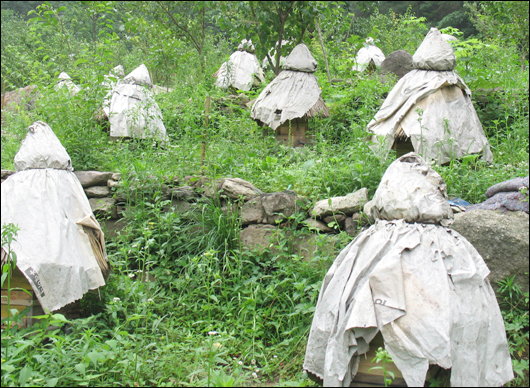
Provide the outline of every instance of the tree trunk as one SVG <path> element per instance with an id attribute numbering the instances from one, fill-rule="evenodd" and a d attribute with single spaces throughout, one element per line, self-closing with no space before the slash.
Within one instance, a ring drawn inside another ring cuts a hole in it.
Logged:
<path id="1" fill-rule="evenodd" d="M 315 18 L 315 21 L 317 28 L 320 42 L 324 57 L 327 74 L 328 78 L 328 81 L 331 85 L 331 79 L 329 69 L 329 67 L 326 54 L 325 47 L 323 42 L 322 35 L 318 19 Z"/>

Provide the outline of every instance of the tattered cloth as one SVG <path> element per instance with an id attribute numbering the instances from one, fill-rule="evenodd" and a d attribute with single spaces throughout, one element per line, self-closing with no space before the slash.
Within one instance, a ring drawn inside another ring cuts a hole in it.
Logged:
<path id="1" fill-rule="evenodd" d="M 374 43 L 373 38 L 367 38 L 366 42 L 362 48 L 358 52 L 355 59 L 355 64 L 352 68 L 353 71 L 357 71 L 361 72 L 365 70 L 373 60 L 374 65 L 378 68 L 380 67 L 385 59 L 385 55 Z"/>
<path id="2" fill-rule="evenodd" d="M 49 126 L 39 121 L 28 128 L 28 133 L 15 159 L 16 173 L 8 177 L 1 185 L 1 226 L 11 223 L 17 225 L 20 229 L 10 248 L 17 254 L 17 266 L 31 284 L 42 307 L 47 310 L 54 311 L 80 298 L 88 291 L 105 285 L 104 277 L 109 275 L 110 267 L 106 254 L 103 232 L 93 214 L 88 200 L 78 179 L 72 171 L 71 161 L 66 151 Z"/>
<path id="3" fill-rule="evenodd" d="M 529 196 L 528 192 L 529 184 L 529 176 L 525 177 L 521 177 L 499 183 L 489 188 L 486 193 L 487 200 L 481 203 L 467 206 L 465 211 L 477 210 L 475 209 L 510 211 L 523 211 L 529 214 Z M 521 191 L 525 188 L 526 192 Z"/>
<path id="4" fill-rule="evenodd" d="M 471 92 L 462 79 L 452 71 L 439 71 L 414 69 L 406 74 L 394 87 L 373 119 L 367 126 L 367 131 L 373 133 L 371 139 L 374 144 L 369 147 L 377 153 L 382 148 L 384 153 L 388 153 L 397 137 L 410 138 L 415 151 L 430 159 L 436 160 L 440 165 L 469 154 L 482 153 L 482 159 L 492 163 L 493 158 L 488 141 L 471 100 Z"/>
<path id="5" fill-rule="evenodd" d="M 410 197 L 402 202 L 420 210 L 408 211 L 414 217 L 419 217 L 422 209 L 428 209 L 429 198 L 436 206 L 432 221 L 437 224 L 408 223 L 404 219 L 390 220 L 379 219 L 368 229 L 357 236 L 337 257 L 323 280 L 309 336 L 303 368 L 322 379 L 325 386 L 348 387 L 358 371 L 360 357 L 368 352 L 372 339 L 381 331 L 386 349 L 401 372 L 408 386 L 423 386 L 430 363 L 446 369 L 451 368 L 451 386 L 500 386 L 514 378 L 503 319 L 493 291 L 488 279 L 489 271 L 478 251 L 458 233 L 437 223 L 438 214 L 446 213 L 445 207 L 437 205 L 446 195 L 439 179 L 427 178 L 425 162 L 412 152 L 396 160 L 383 176 L 383 181 L 402 182 L 404 173 L 416 178 L 407 177 L 408 181 L 425 179 L 425 183 L 412 185 L 410 190 L 401 194 Z M 390 199 L 390 207 L 383 213 L 389 218 L 399 216 L 404 210 L 394 206 L 394 199 Z M 378 194 L 379 188 L 373 200 L 385 207 L 384 200 L 386 189 Z M 410 164 L 400 175 L 390 168 L 400 164 Z M 427 194 L 427 201 L 420 200 L 430 186 L 432 192 Z M 416 195 L 417 187 L 423 187 L 423 193 Z M 379 195 L 383 201 L 377 201 Z M 436 178 L 434 170 L 431 175 Z"/>

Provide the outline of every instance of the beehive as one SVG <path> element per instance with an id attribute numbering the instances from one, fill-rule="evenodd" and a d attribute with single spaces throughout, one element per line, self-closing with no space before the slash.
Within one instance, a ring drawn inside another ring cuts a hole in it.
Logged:
<path id="1" fill-rule="evenodd" d="M 12 273 L 10 285 L 11 290 L 9 295 L 10 297 L 10 302 L 9 309 L 15 309 L 20 312 L 29 307 L 29 310 L 26 316 L 22 318 L 21 325 L 25 327 L 33 325 L 37 320 L 31 318 L 34 316 L 43 315 L 44 312 L 29 282 L 18 268 L 15 268 Z M 7 280 L 6 280 L 1 291 L 1 318 L 3 319 L 8 316 L 8 297 Z M 2 329 L 6 327 L 6 325 L 2 323 Z"/>

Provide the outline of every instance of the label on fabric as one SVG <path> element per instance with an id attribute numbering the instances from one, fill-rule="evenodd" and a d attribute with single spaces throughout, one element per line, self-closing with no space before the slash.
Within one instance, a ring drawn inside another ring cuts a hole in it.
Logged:
<path id="1" fill-rule="evenodd" d="M 44 297 L 45 293 L 37 272 L 31 267 L 30 267 L 25 270 L 26 275 L 31 279 L 36 289 L 39 293 L 40 297 Z"/>

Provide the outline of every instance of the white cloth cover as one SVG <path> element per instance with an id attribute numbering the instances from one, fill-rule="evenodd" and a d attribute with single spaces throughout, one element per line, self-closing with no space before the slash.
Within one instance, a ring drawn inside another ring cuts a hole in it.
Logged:
<path id="1" fill-rule="evenodd" d="M 111 97 L 109 110 L 110 134 L 111 137 L 130 137 L 146 139 L 149 136 L 163 142 L 167 140 L 166 129 L 162 120 L 162 114 L 160 109 L 155 100 L 153 92 L 150 89 L 152 84 L 147 68 L 142 64 L 123 79 L 123 82 L 115 86 Z"/>
<path id="2" fill-rule="evenodd" d="M 122 65 L 118 65 L 111 70 L 108 75 L 105 75 L 102 84 L 108 90 L 104 98 L 103 105 L 103 110 L 108 118 L 110 111 L 110 99 L 112 95 L 114 87 L 119 83 L 124 76 L 124 70 Z"/>
<path id="3" fill-rule="evenodd" d="M 367 127 L 367 131 L 374 134 L 371 138 L 373 144 L 370 148 L 378 155 L 382 151 L 385 156 L 391 148 L 400 129 L 410 138 L 415 151 L 425 158 L 434 160 L 441 164 L 447 163 L 453 158 L 460 158 L 469 154 L 474 154 L 482 152 L 482 159 L 490 163 L 494 160 L 487 139 L 471 100 L 471 92 L 462 79 L 452 71 L 433 71 L 414 69 L 401 78 L 389 94 L 382 106 Z M 422 111 L 420 123 L 420 115 L 418 108 Z"/>
<path id="4" fill-rule="evenodd" d="M 318 85 L 318 80 L 314 74 L 304 72 L 288 70 L 283 70 L 277 77 L 273 79 L 269 85 L 263 90 L 253 105 L 251 111 L 251 118 L 259 120 L 274 130 L 279 126 L 286 121 L 302 117 L 315 105 L 319 98 L 321 91 Z M 280 114 L 275 113 L 278 110 L 282 110 Z"/>
<path id="5" fill-rule="evenodd" d="M 380 67 L 382 63 L 385 59 L 385 55 L 374 43 L 373 38 L 368 38 L 364 44 L 364 46 L 358 52 L 355 59 L 355 64 L 352 68 L 353 71 L 357 71 L 362 72 L 368 67 L 371 61 L 373 61 L 376 67 Z"/>
<path id="6" fill-rule="evenodd" d="M 254 84 L 258 84 L 256 77 L 259 79 L 259 82 L 264 82 L 265 80 L 263 72 L 255 55 L 246 51 L 237 51 L 232 53 L 228 61 L 223 63 L 217 73 L 217 78 L 215 82 L 216 87 L 227 88 L 231 86 L 241 90 L 249 91 Z"/>
<path id="7" fill-rule="evenodd" d="M 310 70 L 317 68 L 317 64 L 305 44 L 299 44 L 293 50 L 287 59 L 284 68 L 297 69 L 302 70 L 284 70 L 278 74 L 264 90 L 260 94 L 251 108 L 251 118 L 262 122 L 274 130 L 279 126 L 286 121 L 303 117 L 317 102 L 321 93 L 317 78 Z M 280 110 L 282 113 L 275 113 Z"/>
<path id="8" fill-rule="evenodd" d="M 290 54 L 286 59 L 282 69 L 286 70 L 290 70 L 310 73 L 314 73 L 317 69 L 318 65 L 316 61 L 305 44 L 301 43 L 294 48 Z"/>
<path id="9" fill-rule="evenodd" d="M 287 51 L 291 49 L 292 42 L 287 40 L 282 40 L 282 52 L 284 53 L 289 52 Z M 272 48 L 268 51 L 268 54 L 274 63 L 275 63 L 276 57 L 276 48 L 278 44 L 278 40 L 273 48 L 272 46 Z M 266 55 L 262 62 L 262 69 L 265 70 L 269 67 L 269 62 L 267 57 Z M 283 68 L 286 58 L 285 56 L 280 56 L 280 68 Z"/>
<path id="10" fill-rule="evenodd" d="M 413 153 L 409 153 L 399 158 L 397 163 L 392 163 L 387 169 L 381 180 L 372 200 L 371 215 L 373 219 L 383 219 L 388 220 L 403 219 L 410 223 L 433 223 L 449 225 L 449 221 L 453 221 L 453 213 L 448 202 L 447 187 L 442 177 L 435 171 L 419 156 Z"/>
<path id="11" fill-rule="evenodd" d="M 456 57 L 451 46 L 442 35 L 439 30 L 435 28 L 431 28 L 424 40 L 413 56 L 413 65 L 415 69 L 444 71 L 452 71 L 456 65 Z"/>
<path id="12" fill-rule="evenodd" d="M 451 386 L 501 386 L 513 378 L 512 365 L 502 316 L 488 278 L 489 271 L 483 259 L 473 246 L 457 232 L 440 225 L 412 223 L 401 220 L 378 220 L 368 229 L 357 236 L 337 257 L 323 280 L 309 336 L 303 368 L 324 380 L 324 386 L 348 386 L 357 373 L 360 356 L 368 352 L 370 342 L 381 329 L 385 346 L 409 387 L 424 385 L 429 364 L 437 364 L 443 368 L 451 368 Z M 398 175 L 387 170 L 389 178 L 401 183 L 407 173 L 419 180 L 418 170 L 413 168 Z M 393 163 L 422 163 L 421 159 L 414 160 L 414 154 L 409 154 Z M 437 200 L 439 188 L 431 185 L 432 193 L 428 196 Z M 417 185 L 412 185 L 407 195 L 412 197 Z M 389 198 L 388 205 L 393 206 L 393 198 Z"/>
<path id="13" fill-rule="evenodd" d="M 96 234 L 104 252 L 103 232 L 93 214 L 88 200 L 79 181 L 73 172 L 68 154 L 49 126 L 39 120 L 28 128 L 28 133 L 15 159 L 16 173 L 8 177 L 1 185 L 1 225 L 12 223 L 20 228 L 16 240 L 11 247 L 17 256 L 17 266 L 31 284 L 42 307 L 47 310 L 52 311 L 81 298 L 88 290 L 104 286 L 105 282 L 85 228 Z"/>
<path id="14" fill-rule="evenodd" d="M 55 86 L 55 90 L 60 90 L 66 88 L 70 93 L 75 95 L 76 94 L 81 90 L 81 88 L 73 83 L 70 76 L 65 72 L 61 72 L 58 77 L 59 80 Z"/>

